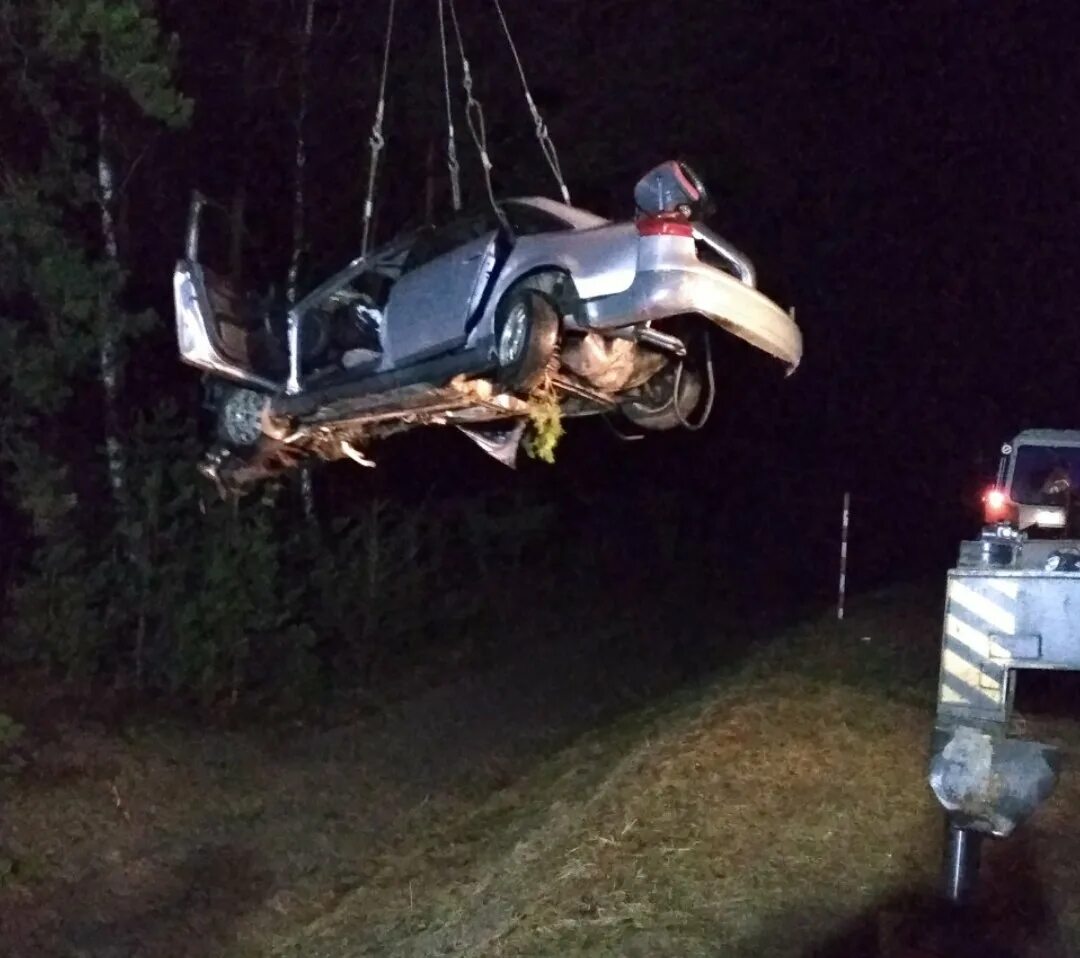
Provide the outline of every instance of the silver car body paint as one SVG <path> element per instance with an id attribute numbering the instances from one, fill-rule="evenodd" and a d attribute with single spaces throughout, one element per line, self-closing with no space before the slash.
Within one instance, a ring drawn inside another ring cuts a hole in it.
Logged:
<path id="1" fill-rule="evenodd" d="M 543 197 L 508 200 L 507 204 L 536 210 L 561 222 L 563 228 L 516 237 L 490 291 L 486 290 L 496 263 L 496 232 L 484 233 L 432 259 L 395 281 L 387 300 L 382 327 L 382 355 L 358 376 L 401 369 L 428 358 L 466 347 L 495 355 L 495 328 L 499 303 L 524 276 L 558 270 L 569 276 L 581 305 L 563 320 L 571 328 L 626 334 L 627 328 L 679 315 L 697 314 L 783 362 L 790 373 L 800 364 L 803 336 L 791 316 L 754 288 L 754 270 L 748 259 L 716 235 L 697 225 L 693 236 L 640 235 L 633 221 L 615 222 Z M 190 257 L 178 265 L 174 281 L 178 338 L 182 359 L 198 367 L 265 391 L 283 392 L 286 384 L 273 382 L 229 361 L 217 347 L 202 268 Z M 362 272 L 401 255 L 401 240 L 351 263 L 298 303 L 291 312 L 299 321 Z M 711 265 L 699 258 L 699 241 L 728 263 L 730 271 Z M 303 389 L 294 359 L 289 393 Z"/>

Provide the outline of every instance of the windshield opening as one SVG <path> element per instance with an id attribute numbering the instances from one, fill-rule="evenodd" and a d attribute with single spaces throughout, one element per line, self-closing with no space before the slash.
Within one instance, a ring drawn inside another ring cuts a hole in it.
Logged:
<path id="1" fill-rule="evenodd" d="M 1062 505 L 1068 491 L 1080 492 L 1080 447 L 1022 446 L 1016 450 L 1010 493 L 1014 502 L 1030 505 Z"/>

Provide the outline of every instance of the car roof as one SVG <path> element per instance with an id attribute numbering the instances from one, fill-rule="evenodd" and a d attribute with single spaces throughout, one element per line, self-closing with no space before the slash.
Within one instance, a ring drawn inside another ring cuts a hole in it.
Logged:
<path id="1" fill-rule="evenodd" d="M 1070 446 L 1080 447 L 1080 430 L 1028 429 L 1019 433 L 1013 441 L 1013 445 Z"/>
<path id="2" fill-rule="evenodd" d="M 610 221 L 591 212 L 545 197 L 535 196 L 527 197 L 512 197 L 507 199 L 508 202 L 531 206 L 560 218 L 575 229 L 588 229 L 608 225 Z"/>

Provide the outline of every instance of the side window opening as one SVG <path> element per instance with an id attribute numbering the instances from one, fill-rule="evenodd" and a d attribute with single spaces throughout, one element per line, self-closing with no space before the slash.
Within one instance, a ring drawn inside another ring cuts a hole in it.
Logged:
<path id="1" fill-rule="evenodd" d="M 489 233 L 498 228 L 498 223 L 493 214 L 463 216 L 444 225 L 433 227 L 425 227 L 418 232 L 402 268 L 403 274 L 416 269 L 437 258 Z"/>
<path id="2" fill-rule="evenodd" d="M 503 208 L 512 231 L 516 237 L 535 235 L 546 233 L 570 231 L 573 227 L 555 215 L 539 208 L 523 203 L 507 202 Z"/>

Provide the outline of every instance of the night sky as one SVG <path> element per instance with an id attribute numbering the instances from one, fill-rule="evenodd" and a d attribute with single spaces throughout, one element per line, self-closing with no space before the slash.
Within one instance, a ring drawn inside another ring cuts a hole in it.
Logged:
<path id="1" fill-rule="evenodd" d="M 376 449 L 381 468 L 361 476 L 348 466 L 327 468 L 327 487 L 348 498 L 361 484 L 376 491 L 522 486 L 604 497 L 614 511 L 633 511 L 655 496 L 677 496 L 708 523 L 711 543 L 757 543 L 796 577 L 802 568 L 831 569 L 842 492 L 855 493 L 855 579 L 943 569 L 960 535 L 974 531 L 977 492 L 994 471 L 997 445 L 1022 427 L 1078 425 L 1075 362 L 1080 333 L 1071 313 L 1079 285 L 1076 20 L 1065 4 L 945 2 L 606 2 L 505 0 L 505 8 L 538 101 L 554 137 L 575 202 L 611 218 L 631 214 L 633 182 L 651 165 L 676 154 L 691 159 L 719 201 L 711 224 L 754 258 L 763 291 L 795 309 L 806 338 L 805 364 L 793 378 L 738 346 L 723 350 L 719 410 L 704 433 L 654 436 L 638 444 L 618 444 L 600 422 L 572 423 L 554 468 L 528 463 L 516 475 L 495 465 L 450 431 L 426 430 Z M 187 196 L 194 186 L 225 200 L 243 181 L 249 193 L 248 271 L 256 284 L 283 280 L 288 254 L 296 92 L 291 60 L 302 4 L 163 3 L 165 24 L 180 35 L 180 83 L 197 102 L 191 130 L 160 136 L 132 182 L 132 212 L 144 237 L 135 293 L 169 315 L 169 270 L 180 247 Z M 319 0 L 310 72 L 308 195 L 309 272 L 327 271 L 357 251 L 367 152 L 386 11 L 382 3 Z M 398 0 L 377 227 L 381 241 L 422 213 L 427 159 L 433 143 L 441 206 L 445 209 L 441 72 L 434 0 Z M 472 0 L 458 4 L 501 194 L 555 194 L 491 6 Z M 480 201 L 479 166 L 462 120 L 460 86 L 454 91 L 467 197 Z M 195 377 L 177 365 L 162 380 L 193 397 Z"/>

